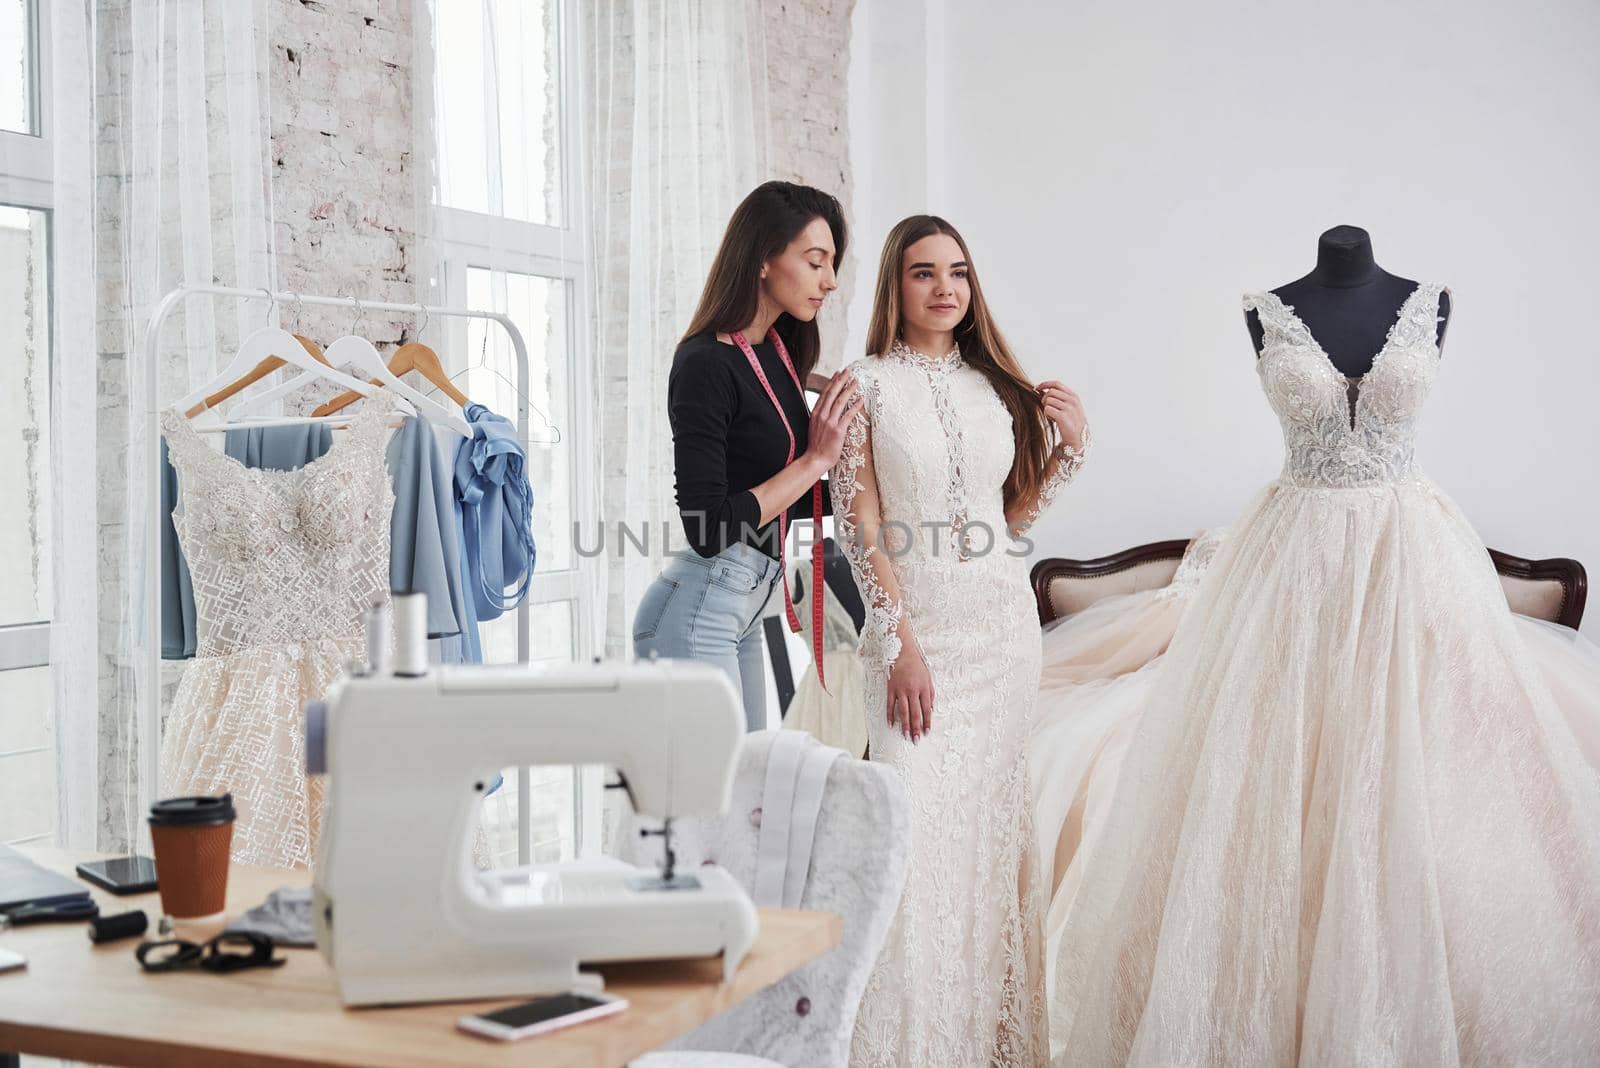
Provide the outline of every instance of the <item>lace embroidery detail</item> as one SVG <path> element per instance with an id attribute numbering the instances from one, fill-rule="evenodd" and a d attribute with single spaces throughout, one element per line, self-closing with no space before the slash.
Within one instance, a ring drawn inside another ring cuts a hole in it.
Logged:
<path id="1" fill-rule="evenodd" d="M 1420 283 L 1403 304 L 1368 372 L 1352 382 L 1340 373 L 1292 307 L 1270 292 L 1246 295 L 1243 308 L 1256 311 L 1263 329 L 1263 345 L 1256 369 L 1285 435 L 1286 455 L 1282 480 L 1297 486 L 1337 488 L 1380 486 L 1420 477 L 1414 466 L 1414 447 L 1419 411 L 1436 377 L 1438 358 L 1437 331 L 1439 299 L 1444 287 L 1436 283 Z"/>
<path id="2" fill-rule="evenodd" d="M 1074 481 L 1084 464 L 1092 443 L 1091 427 L 1085 423 L 1081 447 L 1075 448 L 1064 443 L 1058 445 L 1052 460 L 1054 466 L 1042 487 L 1038 497 L 1023 517 L 1013 528 L 1019 534 L 1026 532 L 1053 501 L 1062 488 Z"/>
<path id="3" fill-rule="evenodd" d="M 1202 529 L 1190 542 L 1170 583 L 1158 592 L 1157 598 L 1178 597 L 1186 598 L 1193 595 L 1227 537 L 1228 527 Z"/>
<path id="4" fill-rule="evenodd" d="M 946 442 L 949 473 L 947 483 L 948 515 L 949 530 L 946 543 L 958 559 L 968 559 L 970 550 L 965 534 L 968 516 L 965 498 L 963 465 L 966 449 L 961 423 L 952 403 L 949 385 L 950 375 L 962 365 L 958 346 L 943 357 L 931 357 L 907 346 L 901 339 L 895 339 L 888 354 L 911 362 L 927 375 L 935 412 Z"/>
<path id="5" fill-rule="evenodd" d="M 865 613 L 860 649 L 866 663 L 880 666 L 885 673 L 898 657 L 900 646 L 898 627 L 902 612 L 900 604 L 890 597 L 879 580 L 873 554 L 884 558 L 886 567 L 892 567 L 884 550 L 882 528 L 868 545 L 860 533 L 855 507 L 856 497 L 864 488 L 859 475 L 869 459 L 869 431 L 877 401 L 876 381 L 859 368 L 858 379 L 862 400 L 860 414 L 849 423 L 840 457 L 830 474 L 829 483 L 839 540 L 863 597 Z"/>

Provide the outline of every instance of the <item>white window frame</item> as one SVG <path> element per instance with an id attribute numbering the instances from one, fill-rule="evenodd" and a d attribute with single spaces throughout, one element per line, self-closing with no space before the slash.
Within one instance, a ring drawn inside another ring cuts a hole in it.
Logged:
<path id="1" fill-rule="evenodd" d="M 51 67 L 49 49 L 45 43 L 50 41 L 50 0 L 28 0 L 32 14 L 32 39 L 29 43 L 34 74 L 33 133 L 0 131 L 0 193 L 0 201 L 11 206 L 51 210 L 54 206 L 53 172 L 54 145 L 52 140 Z"/>
<path id="2" fill-rule="evenodd" d="M 0 131 L 0 205 L 42 212 L 47 226 L 46 281 L 53 322 L 55 311 L 55 269 L 53 243 L 48 236 L 53 230 L 55 203 L 51 101 L 50 22 L 50 0 L 29 0 L 31 36 L 32 108 L 34 133 Z M 49 666 L 52 618 L 0 627 L 0 672 Z M 93 754 L 60 753 L 61 731 L 55 731 L 49 748 L 57 751 L 58 798 L 65 796 L 70 783 L 82 780 L 74 778 L 76 763 L 87 759 L 87 767 L 93 768 Z M 17 841 L 41 841 L 60 837 L 65 806 L 58 801 L 56 824 L 48 832 Z M 0 738 L 0 775 L 7 758 L 35 754 L 43 747 L 9 750 Z M 46 354 L 51 364 L 56 358 L 53 332 L 50 328 Z M 47 375 L 46 389 L 53 388 Z"/>
<path id="3" fill-rule="evenodd" d="M 561 225 L 547 225 L 435 204 L 440 231 L 440 285 L 449 303 L 465 304 L 469 269 L 485 269 L 566 281 L 567 408 L 569 425 L 560 426 L 561 444 L 574 459 L 572 521 L 591 530 L 598 520 L 598 489 L 581 465 L 597 449 L 598 417 L 589 400 L 595 396 L 590 332 L 585 326 L 590 320 L 588 201 L 583 182 L 585 151 L 582 123 L 582 54 L 579 15 L 575 0 L 558 0 L 557 15 L 561 143 L 558 149 L 562 171 Z M 600 561 L 574 552 L 572 569 L 557 572 L 535 568 L 526 598 L 530 607 L 552 602 L 571 602 L 575 661 L 594 658 Z M 576 851 L 580 857 L 600 854 L 604 786 L 602 768 L 584 766 L 575 777 Z M 446 328 L 451 352 L 467 352 L 467 320 L 453 320 Z M 519 824 L 525 830 L 529 820 L 529 797 L 518 792 Z"/>

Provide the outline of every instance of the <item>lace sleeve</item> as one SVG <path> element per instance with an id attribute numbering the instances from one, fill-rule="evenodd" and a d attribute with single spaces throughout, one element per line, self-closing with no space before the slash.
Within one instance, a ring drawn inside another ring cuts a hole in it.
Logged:
<path id="1" fill-rule="evenodd" d="M 1082 467 L 1091 446 L 1091 431 L 1086 423 L 1081 448 L 1074 448 L 1063 443 L 1058 446 L 1052 459 L 1050 469 L 1037 497 L 1010 525 L 1014 537 L 1024 533 L 1053 501 L 1061 489 L 1073 481 Z"/>
<path id="2" fill-rule="evenodd" d="M 840 542 L 863 598 L 865 618 L 860 649 L 868 663 L 887 671 L 898 656 L 901 646 L 899 627 L 902 616 L 898 585 L 890 558 L 881 545 L 881 511 L 872 453 L 871 414 L 876 406 L 876 383 L 862 374 L 863 407 L 847 429 L 844 446 L 829 480 L 835 522 Z"/>

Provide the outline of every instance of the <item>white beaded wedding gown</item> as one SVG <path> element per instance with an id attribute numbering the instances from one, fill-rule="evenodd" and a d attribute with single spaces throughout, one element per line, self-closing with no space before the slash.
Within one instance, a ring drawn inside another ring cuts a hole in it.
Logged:
<path id="1" fill-rule="evenodd" d="M 1412 461 L 1419 413 L 1436 375 L 1439 285 L 1423 284 L 1410 296 L 1356 395 L 1291 308 L 1269 293 L 1246 297 L 1266 332 L 1257 372 L 1287 440 L 1285 468 L 1232 526 L 1147 680 L 1096 833 L 1061 922 L 1051 1001 L 1052 1046 L 1058 1066 L 1600 1064 L 1600 775 L 1593 746 L 1600 717 L 1600 654 L 1577 635 L 1511 613 L 1482 541 L 1452 502 Z"/>
<path id="2" fill-rule="evenodd" d="M 326 454 L 297 470 L 251 469 L 207 445 L 182 416 L 170 410 L 161 419 L 182 494 L 173 520 L 192 576 L 198 629 L 197 656 L 187 664 L 162 730 L 162 792 L 167 796 L 232 792 L 238 813 L 231 844 L 234 862 L 278 867 L 307 867 L 314 859 L 322 796 L 321 780 L 305 775 L 303 704 L 322 695 L 347 661 L 363 654 L 361 611 L 375 597 L 387 597 L 392 489 L 385 457 L 389 415 L 381 405 L 367 405 Z"/>
<path id="3" fill-rule="evenodd" d="M 1164 586 L 1107 597 L 1044 627 L 1040 691 L 1028 753 L 1034 821 L 1045 888 L 1044 938 L 1048 994 L 1061 932 L 1103 833 L 1120 769 L 1142 709 L 1146 706 L 1167 647 L 1227 531 L 1220 528 L 1201 532 L 1191 540 L 1171 581 Z"/>
<path id="4" fill-rule="evenodd" d="M 1048 1054 L 1040 931 L 1041 893 L 1031 823 L 1025 748 L 1038 689 L 1040 633 L 1024 560 L 1008 538 L 1002 490 L 1015 456 L 1011 417 L 986 377 L 954 351 L 942 358 L 924 356 L 898 343 L 887 354 L 853 362 L 864 410 L 853 422 L 831 483 L 838 534 L 867 608 L 861 646 L 870 759 L 886 763 L 901 774 L 913 806 L 911 861 L 900 907 L 859 1007 L 850 1063 L 866 1066 L 1042 1065 Z M 932 728 L 915 743 L 886 721 L 888 671 L 901 649 L 895 625 L 905 614 L 934 679 Z M 857 503 L 864 486 L 874 486 L 884 528 L 882 546 L 859 541 Z M 1033 518 L 1078 471 L 1083 455 L 1062 447 Z M 889 566 L 900 596 L 894 601 L 879 580 L 874 566 Z"/>

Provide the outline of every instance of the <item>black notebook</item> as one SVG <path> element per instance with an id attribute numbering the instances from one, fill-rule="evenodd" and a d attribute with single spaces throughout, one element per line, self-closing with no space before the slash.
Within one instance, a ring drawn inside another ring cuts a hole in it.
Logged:
<path id="1" fill-rule="evenodd" d="M 28 904 L 53 904 L 91 896 L 86 887 L 77 880 L 46 869 L 11 847 L 0 845 L 0 911 L 6 911 Z"/>

